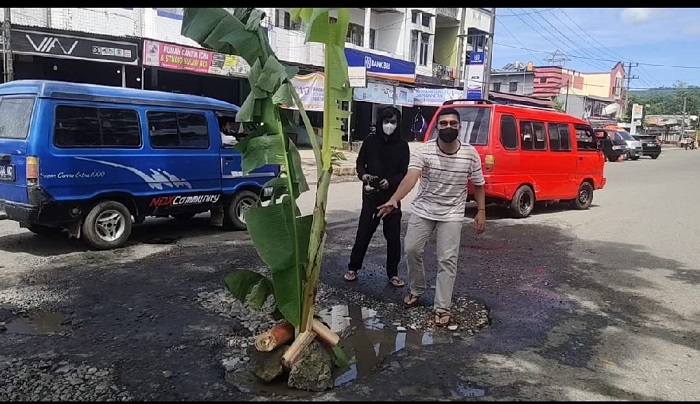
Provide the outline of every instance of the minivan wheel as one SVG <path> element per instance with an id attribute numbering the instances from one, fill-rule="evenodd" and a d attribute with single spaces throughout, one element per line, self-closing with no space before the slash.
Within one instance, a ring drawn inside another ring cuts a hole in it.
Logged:
<path id="1" fill-rule="evenodd" d="M 535 199 L 533 191 L 529 186 L 523 185 L 516 191 L 510 204 L 510 211 L 513 216 L 517 218 L 524 218 L 529 216 L 534 208 L 535 204 Z"/>
<path id="2" fill-rule="evenodd" d="M 231 202 L 225 211 L 225 222 L 231 227 L 236 230 L 246 230 L 247 228 L 244 217 L 245 211 L 251 207 L 259 205 L 260 197 L 255 192 L 248 190 L 241 190 L 235 194 Z"/>
<path id="3" fill-rule="evenodd" d="M 650 157 L 653 159 L 656 159 L 660 156 L 658 155 L 651 155 Z"/>
<path id="4" fill-rule="evenodd" d="M 589 208 L 592 203 L 593 197 L 593 186 L 588 182 L 582 182 L 580 185 L 577 196 L 576 198 L 572 200 L 572 206 L 576 209 L 581 210 L 585 210 Z"/>
<path id="5" fill-rule="evenodd" d="M 122 204 L 115 201 L 103 201 L 94 206 L 85 218 L 82 227 L 82 236 L 90 247 L 101 250 L 105 250 L 114 249 L 123 246 L 129 238 L 132 228 L 131 212 Z"/>
<path id="6" fill-rule="evenodd" d="M 62 228 L 58 228 L 34 224 L 32 224 L 27 227 L 28 230 L 37 235 L 44 236 L 53 236 L 61 234 L 63 230 Z"/>

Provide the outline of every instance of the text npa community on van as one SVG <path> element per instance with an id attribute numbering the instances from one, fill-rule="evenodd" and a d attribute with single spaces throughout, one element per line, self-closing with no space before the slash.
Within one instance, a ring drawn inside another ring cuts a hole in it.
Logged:
<path id="1" fill-rule="evenodd" d="M 191 205 L 207 203 L 217 203 L 221 195 L 203 195 L 181 196 L 164 196 L 151 198 L 150 207 L 163 207 L 174 206 Z"/>

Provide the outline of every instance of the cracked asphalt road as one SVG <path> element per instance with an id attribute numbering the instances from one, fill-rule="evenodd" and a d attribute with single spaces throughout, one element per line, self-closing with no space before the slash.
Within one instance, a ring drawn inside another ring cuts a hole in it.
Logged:
<path id="1" fill-rule="evenodd" d="M 700 215 L 695 214 L 695 206 L 700 197 L 700 180 L 697 175 L 700 151 L 666 150 L 660 159 L 606 164 L 607 187 L 596 192 L 591 210 L 580 212 L 557 206 L 539 208 L 532 217 L 520 220 L 507 219 L 498 211 L 490 209 L 487 233 L 477 238 L 466 220 L 455 294 L 486 303 L 491 309 L 491 327 L 458 343 L 408 348 L 390 356 L 375 373 L 315 398 L 341 400 L 405 400 L 464 399 L 462 387 L 468 382 L 486 388 L 485 400 L 692 400 L 700 398 L 700 248 Z M 229 233 L 208 229 L 206 215 L 186 226 L 173 220 L 151 220 L 135 228 L 132 245 L 117 251 L 87 252 L 78 241 L 46 240 L 19 229 L 15 223 L 0 222 L 0 320 L 8 324 L 24 315 L 57 311 L 70 319 L 58 335 L 28 335 L 0 332 L 0 360 L 28 360 L 49 355 L 102 368 L 113 367 L 115 382 L 138 400 L 227 400 L 252 398 L 226 383 L 220 360 L 226 336 L 242 332 L 239 324 L 204 309 L 196 300 L 198 292 L 220 289 L 224 275 L 234 267 L 255 267 L 261 265 L 245 233 Z M 384 301 L 400 302 L 403 291 L 386 288 L 383 276 L 383 239 L 378 231 L 358 283 L 349 284 L 341 281 L 355 233 L 359 202 L 359 183 L 332 184 L 327 245 L 322 281 L 334 287 L 362 293 Z M 147 244 L 153 237 L 176 237 L 175 245 Z M 309 213 L 314 195 L 310 191 L 301 197 L 302 210 Z M 435 266 L 434 256 L 426 261 L 428 268 Z"/>

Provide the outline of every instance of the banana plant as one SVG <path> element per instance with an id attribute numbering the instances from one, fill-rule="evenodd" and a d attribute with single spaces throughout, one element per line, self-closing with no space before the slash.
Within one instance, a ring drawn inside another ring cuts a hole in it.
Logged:
<path id="1" fill-rule="evenodd" d="M 277 312 L 294 326 L 297 334 L 310 329 L 319 279 L 326 234 L 326 206 L 334 159 L 339 155 L 333 150 L 342 146 L 341 120 L 350 116 L 341 106 L 343 102 L 349 102 L 351 97 L 344 47 L 350 16 L 348 9 L 337 9 L 337 20 L 331 21 L 329 8 L 299 8 L 291 10 L 293 18 L 302 20 L 306 27 L 306 41 L 323 43 L 325 47 L 324 125 L 321 145 L 317 140 L 307 114 L 291 81 L 299 69 L 281 64 L 270 47 L 267 31 L 260 23 L 266 14 L 256 8 L 235 8 L 231 13 L 221 8 L 185 8 L 181 33 L 204 47 L 228 54 L 239 55 L 251 66 L 249 80 L 251 91 L 237 114 L 237 121 L 251 125 L 251 132 L 235 146 L 242 153 L 242 170 L 247 173 L 267 164 L 280 164 L 282 174 L 265 185 L 273 188 L 273 196 L 269 205 L 250 207 L 245 214 L 248 231 L 258 254 L 270 270 L 271 279 L 257 272 L 239 269 L 228 275 L 225 280 L 226 286 L 236 298 L 256 308 L 261 308 L 270 295 L 274 296 Z M 317 189 L 313 215 L 302 216 L 297 204 L 298 196 L 309 188 L 302 170 L 299 152 L 282 129 L 294 124 L 286 105 L 294 105 L 298 108 L 313 148 L 317 170 Z"/>

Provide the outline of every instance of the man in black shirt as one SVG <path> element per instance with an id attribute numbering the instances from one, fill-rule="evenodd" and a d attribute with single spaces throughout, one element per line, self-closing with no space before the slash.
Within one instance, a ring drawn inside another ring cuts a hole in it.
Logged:
<path id="1" fill-rule="evenodd" d="M 357 174 L 364 184 L 362 194 L 362 205 L 356 237 L 347 271 L 344 277 L 348 281 L 355 281 L 363 263 L 369 243 L 381 220 L 383 220 L 383 231 L 387 244 L 387 252 L 386 269 L 389 280 L 393 286 L 400 287 L 405 285 L 404 281 L 398 277 L 398 266 L 401 256 L 401 246 L 400 233 L 402 216 L 400 207 L 382 219 L 377 216 L 377 207 L 387 202 L 391 197 L 406 174 L 410 155 L 408 144 L 400 135 L 401 112 L 392 106 L 380 110 L 376 129 L 377 133 L 369 136 L 364 140 L 357 158 Z"/>

